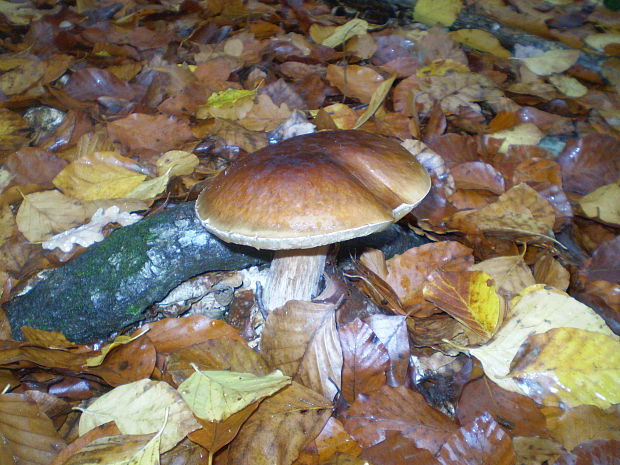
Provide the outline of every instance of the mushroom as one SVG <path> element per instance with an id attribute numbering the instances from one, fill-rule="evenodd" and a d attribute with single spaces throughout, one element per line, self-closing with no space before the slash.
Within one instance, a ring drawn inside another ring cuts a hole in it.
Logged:
<path id="1" fill-rule="evenodd" d="M 311 300 L 317 293 L 329 245 L 383 230 L 409 213 L 426 195 L 430 188 L 430 177 L 413 155 L 396 142 L 367 132 L 355 130 L 321 132 L 294 137 L 244 156 L 215 177 L 211 185 L 202 191 L 196 202 L 196 213 L 206 228 L 223 241 L 276 251 L 265 285 L 263 304 L 269 312 L 291 300 Z"/>

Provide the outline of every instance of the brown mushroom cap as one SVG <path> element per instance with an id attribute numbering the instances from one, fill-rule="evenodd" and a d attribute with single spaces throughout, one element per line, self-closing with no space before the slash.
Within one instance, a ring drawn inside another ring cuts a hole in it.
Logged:
<path id="1" fill-rule="evenodd" d="M 216 177 L 211 185 L 201 193 L 196 203 L 197 214 L 208 230 L 224 241 L 272 250 L 311 248 L 367 235 L 384 229 L 404 216 L 425 197 L 430 188 L 430 177 L 412 154 L 395 142 L 364 131 L 350 130 L 321 132 L 295 137 L 246 155 Z"/>

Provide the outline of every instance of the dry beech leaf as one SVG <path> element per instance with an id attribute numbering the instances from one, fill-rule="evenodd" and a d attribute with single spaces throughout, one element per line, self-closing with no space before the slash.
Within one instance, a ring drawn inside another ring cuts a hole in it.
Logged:
<path id="1" fill-rule="evenodd" d="M 390 366 L 388 372 L 388 384 L 392 386 L 405 385 L 408 379 L 407 375 L 410 352 L 410 347 L 406 321 L 408 317 L 401 315 L 385 315 L 377 314 L 367 318 L 366 322 L 377 336 L 388 352 L 390 360 Z"/>
<path id="2" fill-rule="evenodd" d="M 149 443 L 156 437 L 161 438 L 156 434 L 142 434 L 140 435 L 121 435 L 107 436 L 94 440 L 68 458 L 62 465 L 83 465 L 90 464 L 113 465 L 123 464 L 150 465 L 155 465 L 160 462 L 151 461 L 139 462 L 140 455 L 145 451 L 148 451 Z M 159 450 L 157 450 L 158 457 L 159 459 Z"/>
<path id="3" fill-rule="evenodd" d="M 332 404 L 319 394 L 293 381 L 291 385 L 263 401 L 258 408 L 242 427 L 228 449 L 229 453 L 229 462 L 238 465 L 290 465 L 308 443 L 318 435 L 331 415 Z"/>
<path id="4" fill-rule="evenodd" d="M 496 292 L 493 278 L 485 272 L 479 271 L 436 271 L 430 275 L 423 289 L 423 296 L 449 314 L 486 341 L 492 337 L 503 318 L 504 310 L 504 301 Z"/>
<path id="5" fill-rule="evenodd" d="M 339 305 L 331 303 L 321 303 L 297 301 L 290 301 L 270 313 L 266 320 L 261 339 L 260 353 L 272 369 L 279 369 L 294 380 L 322 394 L 329 399 L 334 399 L 341 384 L 341 373 L 343 356 L 338 333 L 335 312 Z"/>
<path id="6" fill-rule="evenodd" d="M 58 233 L 82 224 L 90 216 L 81 203 L 54 190 L 33 193 L 25 196 L 19 209 L 16 218 L 17 226 L 21 233 L 31 242 L 42 242 Z"/>
<path id="7" fill-rule="evenodd" d="M 620 406 L 616 405 L 604 410 L 592 405 L 582 405 L 569 410 L 562 413 L 560 417 L 551 422 L 550 427 L 552 436 L 562 444 L 566 450 L 573 450 L 576 446 L 582 442 L 602 439 L 607 439 L 620 440 Z"/>
<path id="8" fill-rule="evenodd" d="M 165 382 L 144 379 L 131 383 L 122 385 L 96 399 L 82 414 L 79 425 L 80 436 L 94 427 L 114 420 L 123 434 L 145 434 L 158 432 L 165 424 L 161 440 L 161 450 L 166 451 L 172 448 L 189 433 L 200 427 L 189 408 L 175 389 Z"/>
<path id="9" fill-rule="evenodd" d="M 165 115 L 151 115 L 134 113 L 124 118 L 108 123 L 107 127 L 108 133 L 112 140 L 117 141 L 124 147 L 127 152 L 134 153 L 142 159 L 148 158 L 154 154 L 164 152 L 178 148 L 182 143 L 192 140 L 194 136 L 188 123 Z"/>
<path id="10" fill-rule="evenodd" d="M 593 310 L 562 292 L 538 284 L 527 288 L 511 302 L 511 308 L 506 319 L 491 342 L 480 347 L 467 349 L 469 353 L 474 356 L 481 362 L 486 375 L 503 388 L 518 393 L 523 393 L 513 380 L 507 376 L 510 370 L 510 364 L 517 353 L 521 345 L 530 335 L 543 333 L 553 328 L 565 327 L 578 328 L 598 332 L 605 335 L 613 336 L 612 332 L 601 317 L 596 314 Z"/>
<path id="11" fill-rule="evenodd" d="M 399 431 L 406 437 L 414 440 L 416 447 L 429 450 L 433 454 L 437 453 L 442 445 L 458 428 L 448 417 L 429 406 L 420 394 L 405 387 L 393 387 L 384 386 L 381 390 L 377 391 L 366 397 L 357 399 L 347 411 L 344 420 L 344 427 L 359 444 L 365 448 L 375 445 L 386 439 L 388 431 Z"/>
<path id="12" fill-rule="evenodd" d="M 467 270 L 473 263 L 472 250 L 457 242 L 447 241 L 428 244 L 410 249 L 402 254 L 393 257 L 387 261 L 388 276 L 380 276 L 389 284 L 399 297 L 403 305 L 412 307 L 417 306 L 427 308 L 431 306 L 424 298 L 422 294 L 423 287 L 430 274 L 436 269 Z"/>
<path id="13" fill-rule="evenodd" d="M 196 416 L 201 419 L 213 422 L 218 422 L 222 421 L 253 403 L 276 392 L 291 383 L 290 377 L 284 375 L 278 370 L 260 377 L 250 373 L 244 373 L 220 370 L 204 370 L 196 371 L 177 388 Z"/>
<path id="14" fill-rule="evenodd" d="M 605 222 L 613 225 L 620 226 L 620 185 L 616 183 L 612 183 L 598 188 L 580 199 L 579 204 L 587 217 Z"/>
<path id="15" fill-rule="evenodd" d="M 326 37 L 319 41 L 323 45 L 329 47 L 334 48 L 346 42 L 353 37 L 366 34 L 368 29 L 368 23 L 364 20 L 356 18 L 342 25 L 337 27 Z"/>
<path id="16" fill-rule="evenodd" d="M 503 47 L 497 38 L 490 33 L 480 29 L 459 29 L 449 33 L 450 38 L 456 41 L 474 49 L 490 53 L 501 58 L 509 58 L 512 56 L 510 52 Z"/>
<path id="17" fill-rule="evenodd" d="M 498 152 L 506 153 L 512 145 L 537 145 L 544 136 L 544 134 L 537 126 L 532 123 L 523 123 L 508 129 L 496 132 L 490 135 L 494 138 L 503 139 L 503 142 Z"/>
<path id="18" fill-rule="evenodd" d="M 513 360 L 509 376 L 515 378 L 523 391 L 540 403 L 549 403 L 548 396 L 557 397 L 563 405 L 571 407 L 587 404 L 605 408 L 620 402 L 620 386 L 617 381 L 620 377 L 620 341 L 618 337 L 574 328 L 554 328 L 545 333 L 532 335 L 526 340 Z"/>
<path id="19" fill-rule="evenodd" d="M 425 24 L 432 27 L 438 24 L 445 26 L 451 26 L 456 20 L 463 6 L 462 1 L 460 0 L 419 0 L 415 6 L 413 16 L 415 21 Z"/>
<path id="20" fill-rule="evenodd" d="M 564 448 L 557 442 L 548 438 L 532 437 L 525 437 L 519 436 L 512 439 L 513 445 L 517 459 L 517 463 L 521 465 L 539 465 L 543 463 L 555 464 L 556 459 L 565 452 Z"/>
<path id="21" fill-rule="evenodd" d="M 414 464 L 417 465 L 441 465 L 428 450 L 416 447 L 415 443 L 412 439 L 405 437 L 400 433 L 393 431 L 386 433 L 387 439 L 371 447 L 363 449 L 361 457 L 368 460 L 373 464 L 390 465 Z"/>
<path id="22" fill-rule="evenodd" d="M 59 173 L 54 179 L 54 185 L 68 195 L 83 201 L 117 198 L 123 198 L 143 182 L 146 176 L 134 170 L 136 166 L 134 161 L 115 152 L 94 152 L 72 162 Z"/>
<path id="23" fill-rule="evenodd" d="M 471 270 L 479 271 L 483 271 L 491 275 L 497 288 L 498 293 L 504 297 L 510 299 L 518 294 L 527 287 L 536 283 L 533 275 L 530 269 L 524 261 L 522 255 L 515 255 L 513 256 L 505 256 L 488 259 L 474 265 Z"/>
<path id="24" fill-rule="evenodd" d="M 614 440 L 597 440 L 583 443 L 570 452 L 564 454 L 552 465 L 615 465 L 620 454 L 620 441 Z"/>
<path id="25" fill-rule="evenodd" d="M 466 424 L 485 412 L 489 412 L 495 419 L 500 419 L 503 426 L 509 430 L 511 436 L 547 436 L 548 432 L 545 426 L 545 417 L 534 401 L 527 396 L 504 390 L 484 376 L 476 380 L 470 382 L 465 386 L 458 404 L 457 416 L 461 424 Z"/>
<path id="26" fill-rule="evenodd" d="M 291 116 L 291 111 L 286 103 L 277 106 L 267 94 L 260 94 L 256 102 L 250 110 L 246 113 L 244 117 L 239 119 L 238 123 L 246 129 L 254 131 L 271 131 L 275 129 L 288 118 Z"/>
<path id="27" fill-rule="evenodd" d="M 353 128 L 354 129 L 358 129 L 372 117 L 382 105 L 388 94 L 396 77 L 397 76 L 393 76 L 380 83 L 380 84 L 374 92 L 367 108 L 360 116 Z"/>
<path id="28" fill-rule="evenodd" d="M 0 153 L 10 152 L 19 149 L 27 144 L 29 140 L 27 133 L 28 124 L 19 114 L 4 108 L 0 109 Z"/>
<path id="29" fill-rule="evenodd" d="M 381 75 L 370 67 L 366 66 L 351 65 L 347 66 L 339 66 L 331 64 L 327 66 L 327 80 L 344 94 L 350 97 L 356 98 L 364 103 L 370 103 L 377 89 L 384 79 Z"/>
<path id="30" fill-rule="evenodd" d="M 41 410 L 38 405 L 25 394 L 9 393 L 0 395 L 0 458 L 3 464 L 48 465 L 54 458 L 66 445 L 56 430 L 51 420 Z"/>
<path id="31" fill-rule="evenodd" d="M 474 162 L 468 162 L 459 164 L 451 168 L 451 173 L 454 179 L 457 188 L 464 189 L 480 189 L 487 190 L 498 195 L 504 193 L 504 181 L 503 176 L 490 165 L 483 162 L 478 161 Z"/>
<path id="32" fill-rule="evenodd" d="M 550 50 L 534 57 L 522 58 L 521 59 L 531 71 L 538 75 L 544 76 L 565 71 L 576 63 L 580 54 L 579 50 L 568 49 L 562 50 L 559 49 L 555 50 Z"/>
<path id="33" fill-rule="evenodd" d="M 221 337 L 207 340 L 175 351 L 167 357 L 166 369 L 177 385 L 181 383 L 194 372 L 192 363 L 204 370 L 231 370 L 231 371 L 252 373 L 259 376 L 266 375 L 269 371 L 267 365 L 258 353 L 251 349 L 244 340 Z"/>
<path id="34" fill-rule="evenodd" d="M 467 231 L 473 228 L 486 233 L 497 234 L 503 236 L 517 238 L 540 237 L 553 239 L 553 233 L 552 229 L 555 221 L 555 214 L 552 206 L 533 189 L 526 184 L 521 183 L 500 196 L 496 202 L 479 210 L 457 212 L 451 219 L 452 227 L 463 228 Z"/>
<path id="35" fill-rule="evenodd" d="M 348 403 L 354 402 L 359 394 L 368 394 L 379 389 L 386 384 L 386 372 L 389 367 L 389 356 L 387 350 L 368 325 L 357 318 L 339 329 L 340 341 L 344 359 L 342 375 L 342 395 Z"/>
<path id="36" fill-rule="evenodd" d="M 242 340 L 237 331 L 231 326 L 220 320 L 211 319 L 203 315 L 193 315 L 181 318 L 167 318 L 151 323 L 146 324 L 136 333 L 140 333 L 144 330 L 148 329 L 148 336 L 155 346 L 158 353 L 167 353 L 174 352 L 179 349 L 203 342 L 209 339 L 224 338 L 230 338 Z"/>
<path id="37" fill-rule="evenodd" d="M 190 152 L 178 150 L 172 150 L 163 154 L 156 162 L 157 169 L 160 176 L 168 172 L 170 176 L 178 176 L 191 174 L 199 163 L 199 160 L 197 156 Z"/>
<path id="38" fill-rule="evenodd" d="M 534 265 L 534 278 L 536 283 L 546 284 L 566 292 L 570 283 L 570 272 L 549 254 L 544 254 L 538 258 Z"/>
<path id="39" fill-rule="evenodd" d="M 442 465 L 478 465 L 482 463 L 492 463 L 496 465 L 515 465 L 516 459 L 510 437 L 487 411 L 462 427 L 446 441 L 439 452 L 438 457 Z"/>
<path id="40" fill-rule="evenodd" d="M 249 405 L 243 409 L 231 415 L 222 421 L 209 421 L 198 418 L 198 421 L 203 427 L 191 433 L 187 436 L 193 441 L 199 444 L 213 454 L 233 440 L 242 426 L 257 408 L 260 402 L 256 402 Z"/>
<path id="41" fill-rule="evenodd" d="M 315 464 L 317 460 L 322 464 L 336 454 L 347 454 L 350 456 L 358 456 L 362 449 L 351 437 L 345 430 L 341 422 L 332 416 L 328 420 L 319 434 L 306 448 L 300 455 L 294 465 L 308 465 Z"/>

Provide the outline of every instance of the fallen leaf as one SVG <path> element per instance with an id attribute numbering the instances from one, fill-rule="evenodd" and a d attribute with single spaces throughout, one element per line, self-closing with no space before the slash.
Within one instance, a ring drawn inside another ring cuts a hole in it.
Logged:
<path id="1" fill-rule="evenodd" d="M 4 463 L 11 463 L 29 465 L 44 465 L 50 463 L 54 458 L 66 445 L 54 426 L 51 419 L 41 411 L 37 403 L 24 394 L 10 393 L 0 394 L 0 457 Z M 6 458 L 9 462 L 4 462 Z"/>
<path id="2" fill-rule="evenodd" d="M 544 136 L 544 135 L 538 128 L 538 127 L 531 123 L 522 123 L 512 128 L 496 132 L 490 135 L 493 137 L 504 140 L 499 150 L 500 152 L 505 153 L 511 145 L 537 145 Z"/>
<path id="3" fill-rule="evenodd" d="M 0 111 L 0 153 L 10 152 L 19 149 L 27 144 L 29 140 L 26 131 L 28 124 L 20 115 L 5 108 L 1 108 Z"/>
<path id="4" fill-rule="evenodd" d="M 507 377 L 510 369 L 510 364 L 517 353 L 521 345 L 530 335 L 543 333 L 553 328 L 565 327 L 578 328 L 590 331 L 595 331 L 605 335 L 612 336 L 613 334 L 601 317 L 596 314 L 593 310 L 558 290 L 548 289 L 539 284 L 526 288 L 519 296 L 514 298 L 506 319 L 491 342 L 480 347 L 468 349 L 468 352 L 481 362 L 486 375 L 503 388 L 514 392 L 523 393 L 511 378 Z"/>
<path id="5" fill-rule="evenodd" d="M 444 443 L 437 456 L 442 465 L 477 465 L 483 463 L 492 463 L 498 465 L 515 465 L 516 459 L 512 446 L 511 438 L 491 416 L 488 412 L 485 412 L 467 424 L 463 426 Z"/>
<path id="6" fill-rule="evenodd" d="M 385 386 L 381 389 L 363 398 L 359 398 L 348 409 L 344 418 L 344 426 L 351 436 L 365 448 L 371 447 L 385 440 L 389 431 L 399 431 L 406 437 L 414 440 L 416 447 L 426 449 L 435 454 L 440 450 L 442 445 L 458 428 L 448 417 L 429 406 L 420 394 L 405 387 L 391 387 Z"/>
<path id="7" fill-rule="evenodd" d="M 555 50 L 550 50 L 535 56 L 521 59 L 531 71 L 540 76 L 544 76 L 556 73 L 564 72 L 576 63 L 581 53 L 579 50 L 569 49 L 557 49 Z"/>
<path id="8" fill-rule="evenodd" d="M 393 76 L 380 83 L 373 94 L 367 108 L 358 119 L 353 128 L 354 130 L 359 128 L 372 117 L 381 106 L 386 98 L 396 77 Z"/>
<path id="9" fill-rule="evenodd" d="M 199 164 L 199 160 L 197 156 L 190 152 L 179 150 L 172 150 L 163 154 L 156 162 L 159 176 L 169 172 L 170 177 L 179 176 L 192 174 L 194 170 Z"/>
<path id="10" fill-rule="evenodd" d="M 595 464 L 599 465 L 614 465 L 620 455 L 620 441 L 614 440 L 597 440 L 579 444 L 572 452 L 567 452 L 555 461 L 553 465 L 591 465 Z"/>
<path id="11" fill-rule="evenodd" d="M 126 167 L 134 165 L 133 161 L 115 152 L 93 152 L 72 162 L 59 173 L 53 180 L 55 186 L 68 195 L 82 201 L 117 198 L 123 198 L 143 182 L 146 176 Z"/>
<path id="12" fill-rule="evenodd" d="M 502 46 L 498 39 L 489 32 L 479 29 L 459 29 L 449 34 L 452 39 L 474 49 L 490 53 L 501 58 L 509 58 L 512 56 L 510 52 Z"/>
<path id="13" fill-rule="evenodd" d="M 532 335 L 523 343 L 512 363 L 512 368 L 508 375 L 516 380 L 521 390 L 541 403 L 547 403 L 549 396 L 557 397 L 562 404 L 573 407 L 585 404 L 594 405 L 604 409 L 620 401 L 620 387 L 617 382 L 620 372 L 620 342 L 617 336 L 608 336 L 604 334 L 568 327 L 570 328 L 553 328 L 546 332 Z"/>
<path id="14" fill-rule="evenodd" d="M 492 337 L 503 318 L 504 310 L 504 302 L 496 292 L 493 278 L 485 272 L 479 271 L 436 271 L 430 275 L 423 289 L 423 296 L 480 336 L 486 341 Z"/>
<path id="15" fill-rule="evenodd" d="M 320 41 L 321 45 L 334 48 L 346 42 L 353 37 L 366 34 L 368 29 L 368 23 L 364 20 L 356 18 L 340 26 L 336 27 L 330 35 Z"/>
<path id="16" fill-rule="evenodd" d="M 189 433 L 201 427 L 196 421 L 191 411 L 177 391 L 165 382 L 145 379 L 119 386 L 95 400 L 82 414 L 80 418 L 79 428 L 80 436 L 97 426 L 114 420 L 123 434 L 145 434 L 159 432 L 167 417 L 166 425 L 162 434 L 161 450 L 166 451 L 173 447 Z"/>
<path id="17" fill-rule="evenodd" d="M 241 465 L 288 465 L 292 463 L 307 444 L 319 434 L 331 414 L 332 404 L 315 392 L 293 381 L 291 385 L 269 398 L 265 399 L 254 413 L 243 426 L 229 448 L 229 462 Z"/>
<path id="18" fill-rule="evenodd" d="M 586 216 L 590 218 L 598 220 L 615 225 L 620 226 L 620 185 L 616 183 L 612 183 L 598 188 L 592 192 L 579 199 L 579 204 Z"/>
<path id="19" fill-rule="evenodd" d="M 142 434 L 138 435 L 121 435 L 107 436 L 96 439 L 69 457 L 62 465 L 82 465 L 95 463 L 103 465 L 136 464 L 134 465 L 154 465 L 159 464 L 159 461 L 140 461 L 140 457 L 145 451 L 152 450 L 149 445 L 155 437 L 161 438 L 161 436 L 154 434 Z M 159 459 L 159 450 L 157 450 L 157 459 Z"/>
<path id="20" fill-rule="evenodd" d="M 347 96 L 359 99 L 362 103 L 370 103 L 373 96 L 384 79 L 381 75 L 370 67 L 366 66 L 351 65 L 347 66 L 339 66 L 331 64 L 327 66 L 327 72 L 326 77 L 329 82 L 336 87 Z"/>
<path id="21" fill-rule="evenodd" d="M 345 430 L 341 422 L 336 419 L 332 416 L 328 420 L 319 434 L 306 448 L 300 455 L 295 463 L 296 465 L 315 464 L 317 459 L 322 463 L 328 459 L 338 454 L 345 454 L 356 457 L 360 454 L 361 448 Z"/>
<path id="22" fill-rule="evenodd" d="M 563 412 L 559 418 L 548 421 L 552 436 L 562 444 L 566 450 L 572 450 L 582 442 L 604 439 L 620 440 L 620 411 L 617 405 L 612 406 L 605 410 L 599 408 L 592 405 L 582 405 Z"/>
<path id="23" fill-rule="evenodd" d="M 16 215 L 17 226 L 21 233 L 31 242 L 41 242 L 60 232 L 64 231 L 82 223 L 89 215 L 81 203 L 62 194 L 55 190 L 31 193 L 25 196 Z"/>
<path id="24" fill-rule="evenodd" d="M 510 299 L 518 294 L 527 287 L 536 283 L 531 271 L 523 259 L 519 254 L 512 256 L 506 256 L 491 258 L 478 263 L 473 266 L 472 270 L 483 271 L 491 275 L 498 290 L 499 294 L 508 299 Z"/>
<path id="25" fill-rule="evenodd" d="M 194 373 L 179 386 L 178 390 L 194 413 L 198 418 L 213 422 L 222 421 L 253 403 L 276 392 L 291 383 L 291 379 L 277 370 L 267 375 L 259 377 L 251 373 L 243 373 L 227 371 L 209 370 L 202 370 Z"/>
<path id="26" fill-rule="evenodd" d="M 332 303 L 320 303 L 297 301 L 290 301 L 269 314 L 262 333 L 260 350 L 263 357 L 272 369 L 279 369 L 294 380 L 322 394 L 329 399 L 333 399 L 338 392 L 341 382 L 341 373 L 343 356 L 336 324 L 335 312 L 338 306 Z"/>
<path id="27" fill-rule="evenodd" d="M 430 26 L 438 24 L 445 26 L 451 26 L 457 18 L 463 6 L 461 0 L 420 0 L 415 4 L 413 16 L 414 20 Z"/>
<path id="28" fill-rule="evenodd" d="M 339 333 L 344 360 L 342 374 L 342 395 L 348 403 L 353 403 L 357 398 L 359 394 L 368 394 L 379 389 L 386 384 L 386 373 L 390 362 L 387 350 L 374 333 L 371 328 L 360 320 L 356 318 L 355 320 L 340 328 Z"/>

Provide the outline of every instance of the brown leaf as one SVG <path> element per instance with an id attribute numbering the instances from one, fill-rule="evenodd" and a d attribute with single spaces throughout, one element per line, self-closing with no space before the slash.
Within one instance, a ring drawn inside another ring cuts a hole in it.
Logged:
<path id="1" fill-rule="evenodd" d="M 148 336 L 154 345 L 158 353 L 170 353 L 182 348 L 192 346 L 208 339 L 221 338 L 235 338 L 241 340 L 241 338 L 236 330 L 232 327 L 220 320 L 214 320 L 201 315 L 193 315 L 183 318 L 167 318 L 151 323 L 146 324 L 136 332 L 141 332 L 145 328 L 149 329 Z"/>
<path id="2" fill-rule="evenodd" d="M 592 254 L 591 258 L 586 261 L 585 266 L 585 271 L 587 278 L 593 281 L 602 280 L 614 282 L 620 284 L 620 270 L 618 266 L 620 255 L 620 236 L 616 236 L 613 240 L 609 240 L 601 244 Z"/>
<path id="3" fill-rule="evenodd" d="M 227 370 L 245 373 L 252 373 L 258 376 L 266 375 L 270 371 L 261 356 L 251 349 L 244 340 L 221 337 L 206 340 L 177 350 L 167 357 L 166 371 L 171 374 L 174 383 L 178 385 L 195 372 L 192 363 L 202 370 Z"/>
<path id="4" fill-rule="evenodd" d="M 514 465 L 516 461 L 510 438 L 490 414 L 485 412 L 460 429 L 448 439 L 439 452 L 437 457 L 442 465 L 478 465 L 482 464 L 505 465 Z"/>
<path id="5" fill-rule="evenodd" d="M 262 402 L 256 411 L 245 423 L 237 436 L 230 445 L 228 461 L 230 465 L 290 465 L 307 444 L 319 434 L 330 415 L 332 406 L 325 398 L 295 382 Z"/>
<path id="6" fill-rule="evenodd" d="M 26 130 L 28 128 L 28 124 L 19 114 L 4 108 L 0 109 L 0 154 L 8 153 L 25 146 L 29 141 Z"/>
<path id="7" fill-rule="evenodd" d="M 54 427 L 52 421 L 41 411 L 36 403 L 23 394 L 8 393 L 10 394 L 0 394 L 0 443 L 2 447 L 0 451 L 0 458 L 3 463 L 11 463 L 29 465 L 48 465 L 54 458 L 66 445 Z"/>
<path id="8" fill-rule="evenodd" d="M 163 115 L 151 115 L 134 113 L 126 117 L 107 124 L 107 130 L 112 139 L 120 143 L 127 152 L 135 154 L 143 159 L 147 159 L 155 154 L 178 148 L 184 142 L 192 140 L 194 136 L 187 122 Z"/>
<path id="9" fill-rule="evenodd" d="M 155 366 L 156 358 L 155 348 L 147 335 L 138 338 L 126 344 L 122 344 L 114 348 L 105 358 L 101 365 L 83 370 L 101 377 L 111 386 L 117 386 L 139 380 L 150 376 Z"/>
<path id="10" fill-rule="evenodd" d="M 423 287 L 430 274 L 440 267 L 453 270 L 466 270 L 473 264 L 473 257 L 470 249 L 457 242 L 445 241 L 446 242 L 432 243 L 410 249 L 402 254 L 395 256 L 387 261 L 388 275 L 383 279 L 394 289 L 404 306 L 427 308 L 432 307 L 424 298 L 422 292 Z"/>
<path id="11" fill-rule="evenodd" d="M 542 158 L 532 157 L 520 162 L 515 168 L 511 185 L 517 185 L 522 182 L 547 182 L 562 187 L 562 179 L 561 166 L 556 162 Z"/>
<path id="12" fill-rule="evenodd" d="M 359 394 L 369 394 L 379 389 L 386 384 L 386 372 L 389 367 L 389 358 L 387 350 L 370 327 L 357 318 L 345 326 L 339 329 L 340 340 L 344 361 L 342 375 L 342 395 L 348 403 L 354 402 Z"/>
<path id="13" fill-rule="evenodd" d="M 567 290 L 570 283 L 570 272 L 549 254 L 544 254 L 538 258 L 534 265 L 534 277 L 537 283 L 543 283 L 565 291 Z"/>
<path id="14" fill-rule="evenodd" d="M 428 405 L 420 394 L 404 387 L 392 388 L 386 386 L 367 397 L 356 400 L 345 413 L 344 425 L 349 434 L 365 448 L 375 445 L 386 439 L 388 431 L 399 431 L 406 437 L 414 440 L 416 447 L 426 449 L 435 454 L 448 437 L 457 431 L 456 425 L 446 416 Z"/>
<path id="15" fill-rule="evenodd" d="M 344 94 L 350 97 L 356 98 L 364 103 L 369 103 L 374 93 L 383 80 L 382 76 L 370 67 L 366 66 L 351 65 L 347 66 L 330 65 L 327 66 L 327 80 Z"/>
<path id="16" fill-rule="evenodd" d="M 504 191 L 504 179 L 500 173 L 495 170 L 492 166 L 483 162 L 477 161 L 458 164 L 450 169 L 456 184 L 457 188 L 466 189 L 484 189 L 496 194 L 502 194 Z"/>
<path id="17" fill-rule="evenodd" d="M 616 440 L 596 440 L 581 444 L 575 448 L 572 452 L 567 452 L 558 459 L 553 465 L 613 465 L 617 464 L 617 460 L 620 455 L 620 441 Z"/>
<path id="18" fill-rule="evenodd" d="M 590 134 L 578 139 L 571 140 L 558 157 L 558 161 L 562 167 L 563 180 L 565 189 L 572 192 L 585 195 L 604 185 L 616 182 L 620 174 L 620 157 L 608 155 L 620 153 L 620 141 L 610 136 L 601 134 Z"/>
<path id="19" fill-rule="evenodd" d="M 305 386 L 323 394 L 329 399 L 334 398 L 341 383 L 342 351 L 336 326 L 335 312 L 339 305 L 331 303 L 320 303 L 297 301 L 289 301 L 283 306 L 270 313 L 266 320 L 261 339 L 261 353 L 271 368 L 280 370 Z"/>
<path id="20" fill-rule="evenodd" d="M 583 442 L 595 440 L 607 439 L 620 440 L 620 409 L 618 405 L 612 406 L 605 410 L 592 405 L 581 405 L 565 412 L 558 418 L 548 422 L 550 427 L 552 436 L 562 444 L 566 450 L 572 450 L 578 445 Z"/>
<path id="21" fill-rule="evenodd" d="M 407 378 L 408 363 L 410 354 L 410 346 L 407 331 L 406 317 L 398 315 L 385 315 L 377 314 L 369 317 L 366 322 L 377 336 L 388 352 L 390 360 L 390 366 L 387 374 L 388 378 L 388 384 L 392 386 L 402 385 L 406 384 Z"/>
<path id="22" fill-rule="evenodd" d="M 4 168 L 10 171 L 16 177 L 12 180 L 17 184 L 25 185 L 28 184 L 36 184 L 44 188 L 51 188 L 53 179 L 68 163 L 54 154 L 50 151 L 34 147 L 25 147 L 8 156 L 4 164 Z"/>
<path id="23" fill-rule="evenodd" d="M 529 397 L 504 390 L 484 376 L 467 384 L 463 391 L 458 405 L 457 416 L 461 424 L 467 424 L 485 412 L 490 413 L 494 419 L 508 431 L 511 436 L 548 436 L 548 432 L 545 426 L 545 416 Z"/>
<path id="24" fill-rule="evenodd" d="M 83 68 L 72 74 L 68 84 L 64 87 L 64 91 L 71 97 L 78 100 L 87 101 L 94 101 L 101 97 L 113 97 L 131 101 L 140 101 L 146 90 L 145 86 L 131 84 L 120 79 L 110 72 L 104 69 L 94 68 Z"/>
<path id="25" fill-rule="evenodd" d="M 428 450 L 416 447 L 414 440 L 410 439 L 395 431 L 389 431 L 386 440 L 363 450 L 361 456 L 374 464 L 389 465 L 400 465 L 408 463 L 418 465 L 438 465 L 440 464 Z"/>
<path id="26" fill-rule="evenodd" d="M 350 456 L 358 456 L 361 450 L 361 448 L 351 437 L 345 430 L 341 422 L 331 416 L 315 440 L 311 442 L 301 454 L 294 465 L 313 465 L 318 462 L 323 463 L 328 459 L 338 454 L 347 454 Z"/>
<path id="27" fill-rule="evenodd" d="M 210 421 L 198 418 L 197 420 L 203 427 L 193 432 L 188 435 L 189 439 L 199 444 L 213 454 L 232 441 L 248 418 L 252 415 L 259 405 L 259 402 L 254 402 L 241 410 L 231 415 L 224 420 L 219 422 L 215 421 Z"/>

